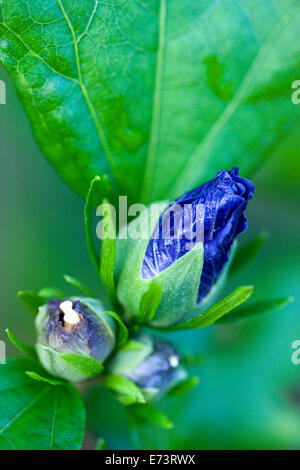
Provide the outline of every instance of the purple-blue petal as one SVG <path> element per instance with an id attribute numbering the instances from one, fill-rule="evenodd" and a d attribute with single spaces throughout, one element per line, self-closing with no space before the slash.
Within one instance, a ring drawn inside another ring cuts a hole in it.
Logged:
<path id="1" fill-rule="evenodd" d="M 142 265 L 141 273 L 143 279 L 152 279 L 191 249 L 191 242 L 196 242 L 201 239 L 204 243 L 204 263 L 198 293 L 198 303 L 208 294 L 216 282 L 224 266 L 228 262 L 229 252 L 236 237 L 247 228 L 247 221 L 244 214 L 248 201 L 252 198 L 254 191 L 254 185 L 248 179 L 240 177 L 238 168 L 233 167 L 231 171 L 220 170 L 215 178 L 188 192 L 178 199 L 162 214 L 149 242 Z M 170 234 L 166 238 L 163 228 L 167 218 L 170 225 Z M 190 214 L 190 225 L 184 221 L 183 214 L 187 207 Z M 195 237 L 191 239 L 191 229 Z"/>
<path id="2" fill-rule="evenodd" d="M 63 326 L 62 313 L 60 306 L 62 300 L 54 299 L 50 299 L 48 303 L 48 308 L 49 314 L 46 322 L 44 326 L 44 332 L 48 345 L 58 352 L 65 352 L 66 348 L 76 354 L 90 355 L 97 360 L 101 360 L 107 357 L 111 349 L 111 339 L 104 326 L 99 320 L 96 315 L 83 306 L 80 300 L 73 302 L 73 308 L 78 314 L 81 320 L 79 324 L 74 328 L 72 332 L 66 332 Z"/>

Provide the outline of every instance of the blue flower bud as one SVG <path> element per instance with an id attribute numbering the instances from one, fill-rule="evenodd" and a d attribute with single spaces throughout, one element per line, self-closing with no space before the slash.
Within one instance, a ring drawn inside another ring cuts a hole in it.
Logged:
<path id="1" fill-rule="evenodd" d="M 45 305 L 40 307 L 36 322 L 38 337 L 36 348 L 41 363 L 50 373 L 70 381 L 79 381 L 95 375 L 98 369 L 97 364 L 101 367 L 102 362 L 109 356 L 115 345 L 115 324 L 112 318 L 104 314 L 104 308 L 98 300 L 86 298 L 72 298 L 64 300 L 52 299 Z M 90 359 L 91 370 L 82 369 L 82 358 Z M 74 367 L 74 361 L 70 364 L 70 354 L 72 359 L 78 359 L 79 368 Z"/>
<path id="2" fill-rule="evenodd" d="M 124 376 L 134 382 L 142 391 L 147 401 L 150 401 L 159 397 L 180 381 L 186 378 L 186 372 L 182 366 L 181 356 L 171 343 L 145 335 L 142 335 L 132 340 L 122 349 L 115 355 L 109 367 L 112 373 Z"/>
<path id="3" fill-rule="evenodd" d="M 167 202 L 160 203 L 160 210 L 155 211 L 154 204 L 140 214 L 140 216 L 128 225 L 129 234 L 132 228 L 140 227 L 141 239 L 125 240 L 118 238 L 117 259 L 115 274 L 118 284 L 117 292 L 120 303 L 124 305 L 129 316 L 138 314 L 141 302 L 153 282 L 158 285 L 162 293 L 151 324 L 160 327 L 169 326 L 184 322 L 201 313 L 216 300 L 228 271 L 236 237 L 247 228 L 247 221 L 244 214 L 248 201 L 253 197 L 254 185 L 247 179 L 240 177 L 238 168 L 234 168 L 230 171 L 219 171 L 215 178 L 182 196 L 173 203 Z"/>
<path id="4" fill-rule="evenodd" d="M 165 214 L 169 217 L 170 209 L 174 208 L 175 216 L 170 220 L 173 237 L 163 238 L 152 237 L 147 248 L 141 269 L 142 279 L 152 279 L 169 266 L 189 251 L 189 242 L 194 242 L 190 238 L 190 224 L 197 239 L 197 224 L 203 231 L 204 253 L 204 260 L 198 292 L 197 303 L 201 302 L 209 293 L 216 282 L 224 266 L 229 259 L 229 252 L 236 237 L 247 228 L 247 221 L 244 214 L 248 201 L 252 198 L 254 191 L 254 185 L 247 179 L 239 176 L 239 169 L 234 167 L 231 171 L 219 171 L 215 178 L 182 196 L 163 213 L 153 234 L 161 234 L 164 223 Z M 187 216 L 184 220 L 184 213 L 188 209 L 191 214 L 191 222 Z M 176 211 L 180 211 L 179 218 L 175 226 Z"/>

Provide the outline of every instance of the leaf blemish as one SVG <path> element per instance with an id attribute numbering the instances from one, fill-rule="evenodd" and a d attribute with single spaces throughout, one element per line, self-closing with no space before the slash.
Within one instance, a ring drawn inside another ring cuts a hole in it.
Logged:
<path id="1" fill-rule="evenodd" d="M 229 100 L 232 96 L 232 91 L 231 82 L 227 80 L 226 73 L 226 69 L 224 65 L 220 60 L 217 55 L 212 55 L 205 58 L 203 62 L 207 69 L 207 85 L 211 88 L 215 95 L 221 99 L 225 100 Z"/>
<path id="2" fill-rule="evenodd" d="M 105 110 L 105 121 L 111 132 L 114 137 L 115 142 L 119 142 L 126 148 L 130 151 L 135 151 L 139 149 L 146 139 L 147 136 L 130 122 L 130 118 L 126 112 L 124 100 L 125 100 L 124 96 L 118 96 L 107 100 L 107 106 Z"/>

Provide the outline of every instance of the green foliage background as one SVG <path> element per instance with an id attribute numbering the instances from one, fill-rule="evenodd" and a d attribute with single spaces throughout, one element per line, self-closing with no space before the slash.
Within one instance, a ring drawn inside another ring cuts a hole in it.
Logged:
<path id="1" fill-rule="evenodd" d="M 213 326 L 199 331 L 172 333 L 172 337 L 185 350 L 192 350 L 205 356 L 203 363 L 193 369 L 200 378 L 200 385 L 184 397 L 165 400 L 160 406 L 169 413 L 176 426 L 173 431 L 160 431 L 144 428 L 142 438 L 133 431 L 132 436 L 136 445 L 151 448 L 300 448 L 300 410 L 296 397 L 300 390 L 300 367 L 291 363 L 291 343 L 300 337 L 299 312 L 300 308 L 299 285 L 300 241 L 300 197 L 299 190 L 300 166 L 294 143 L 297 137 L 296 132 L 283 146 L 278 148 L 272 158 L 255 177 L 256 195 L 248 210 L 249 230 L 243 237 L 243 242 L 262 229 L 269 229 L 270 238 L 260 255 L 249 268 L 236 276 L 227 287 L 228 291 L 238 285 L 255 282 L 256 288 L 254 300 L 291 295 L 296 299 L 284 309 L 262 320 L 235 326 Z M 0 78 L 7 83 L 7 104 L 0 107 L 1 169 L 0 201 L 1 229 L 0 257 L 1 261 L 0 279 L 1 295 L 0 340 L 6 340 L 8 355 L 18 355 L 7 341 L 3 330 L 8 327 L 21 339 L 28 343 L 34 341 L 32 319 L 18 300 L 15 292 L 21 289 L 37 290 L 46 284 L 66 288 L 61 276 L 66 272 L 78 276 L 97 293 L 101 294 L 97 279 L 87 254 L 82 216 L 84 202 L 66 186 L 42 156 L 33 139 L 28 121 L 18 100 L 13 85 L 5 71 L 1 67 Z M 109 448 L 127 448 L 131 447 L 124 411 L 108 393 L 97 388 L 86 394 L 89 424 L 95 436 L 107 438 Z"/>

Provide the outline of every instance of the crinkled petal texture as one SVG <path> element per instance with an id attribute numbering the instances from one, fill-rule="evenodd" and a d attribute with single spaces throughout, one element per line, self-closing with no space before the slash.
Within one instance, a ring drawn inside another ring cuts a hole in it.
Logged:
<path id="1" fill-rule="evenodd" d="M 53 349 L 57 352 L 66 353 L 72 353 L 93 358 L 100 361 L 104 360 L 110 353 L 114 345 L 111 332 L 106 323 L 103 322 L 101 318 L 91 311 L 78 300 L 73 302 L 73 308 L 78 314 L 80 318 L 80 322 L 72 328 L 72 331 L 66 331 L 63 326 L 62 312 L 60 306 L 63 301 L 56 299 L 51 299 L 48 303 L 48 311 L 39 340 Z"/>
<path id="2" fill-rule="evenodd" d="M 229 252 L 236 237 L 247 228 L 247 221 L 244 214 L 248 201 L 252 198 L 254 191 L 254 185 L 248 179 L 240 177 L 238 168 L 233 167 L 231 171 L 219 171 L 215 178 L 187 193 L 177 200 L 162 214 L 149 242 L 142 265 L 142 279 L 152 279 L 186 253 L 197 243 L 201 241 L 204 243 L 204 261 L 198 293 L 197 303 L 200 303 L 209 293 L 216 282 L 224 266 L 229 261 Z"/>

